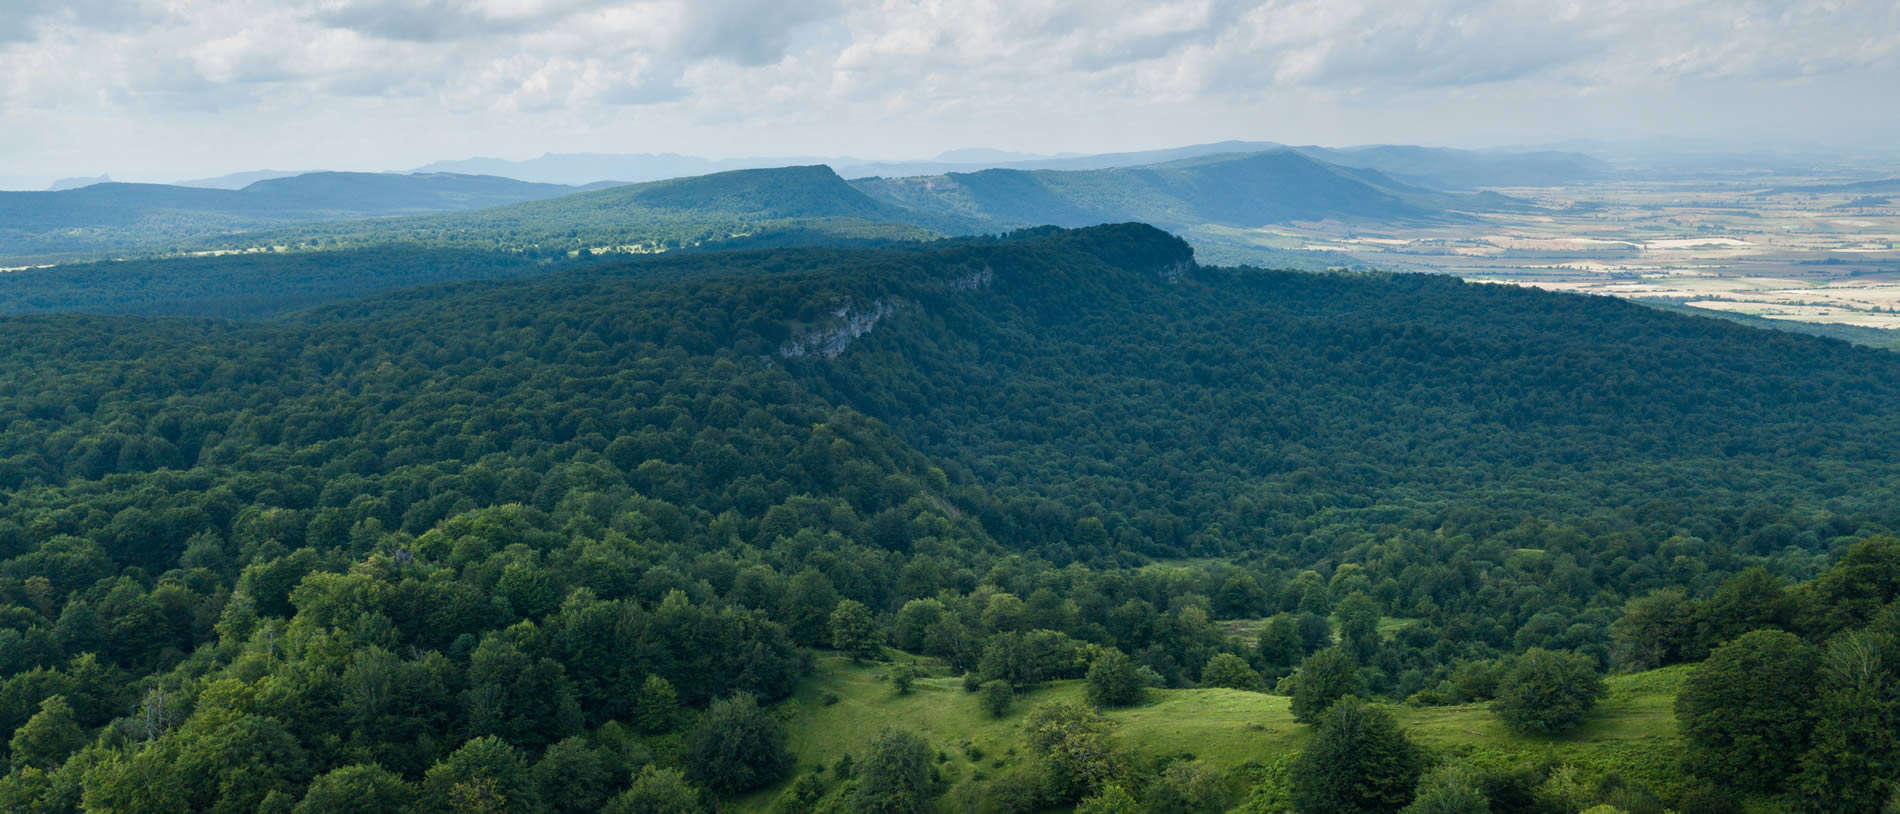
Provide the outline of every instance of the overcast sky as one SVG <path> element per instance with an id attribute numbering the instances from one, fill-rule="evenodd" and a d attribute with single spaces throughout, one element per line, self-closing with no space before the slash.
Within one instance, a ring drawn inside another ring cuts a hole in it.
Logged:
<path id="1" fill-rule="evenodd" d="M 1484 146 L 1660 136 L 1805 141 L 1865 148 L 1900 144 L 1900 9 L 1896 0 L 1593 0 L 1589 2 L 1440 0 L 633 0 L 0 0 L 0 186 L 39 186 L 56 177 L 110 173 L 117 180 L 171 180 L 253 169 L 406 169 L 437 159 L 483 155 L 525 159 L 547 152 L 677 152 L 716 157 L 813 154 L 905 159 L 968 146 L 1047 153 L 1141 149 L 1235 138 L 1332 145 L 1390 143 Z"/>

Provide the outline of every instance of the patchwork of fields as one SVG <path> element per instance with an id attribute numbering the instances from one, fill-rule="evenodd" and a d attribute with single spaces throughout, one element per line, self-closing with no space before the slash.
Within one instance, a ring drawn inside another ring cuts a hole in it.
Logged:
<path id="1" fill-rule="evenodd" d="M 1833 179 L 1780 177 L 1696 182 L 1614 182 L 1558 188 L 1511 188 L 1498 191 L 1537 203 L 1539 210 L 1520 213 L 1471 213 L 1465 223 L 1368 225 L 1322 222 L 1270 227 L 1245 235 L 1260 248 L 1349 255 L 1376 267 L 1455 274 L 1473 280 L 1527 284 L 1549 289 L 1672 302 L 1710 310 L 1780 320 L 1886 329 L 1900 326 L 1900 196 L 1820 183 Z"/>

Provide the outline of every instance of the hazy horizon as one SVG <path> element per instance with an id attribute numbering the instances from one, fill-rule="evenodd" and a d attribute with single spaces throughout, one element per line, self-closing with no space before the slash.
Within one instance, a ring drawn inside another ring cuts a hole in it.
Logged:
<path id="1" fill-rule="evenodd" d="M 0 26 L 0 110 L 14 126 L 0 132 L 0 187 L 35 188 L 68 176 L 166 182 L 263 169 L 395 171 L 472 156 L 522 160 L 548 153 L 674 153 L 711 158 L 814 156 L 913 161 L 964 148 L 1044 154 L 1134 151 L 1234 139 L 1317 145 L 1415 144 L 1469 148 L 1529 147 L 1587 140 L 1712 139 L 1743 148 L 1792 143 L 1893 154 L 1900 113 L 1878 102 L 1900 83 L 1900 12 L 1892 3 L 1850 2 L 1787 9 L 1774 2 L 1575 5 L 1451 0 L 1410 3 L 1226 0 L 1137 3 L 874 2 L 870 0 L 480 0 L 282 0 L 261 4 L 219 0 L 28 0 Z"/>

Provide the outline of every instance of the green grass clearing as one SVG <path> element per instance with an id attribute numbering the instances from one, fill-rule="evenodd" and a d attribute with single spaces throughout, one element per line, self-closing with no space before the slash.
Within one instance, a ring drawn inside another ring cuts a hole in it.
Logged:
<path id="1" fill-rule="evenodd" d="M 1024 716 L 1039 703 L 1082 698 L 1081 681 L 1059 681 L 1020 695 L 1006 716 L 994 719 L 980 708 L 978 695 L 963 691 L 961 678 L 946 675 L 941 668 L 914 683 L 912 695 L 898 696 L 888 679 L 889 663 L 855 664 L 843 657 L 825 656 L 792 700 L 780 706 L 800 773 L 824 766 L 827 788 L 837 785 L 829 770 L 846 752 L 861 760 L 883 728 L 914 730 L 945 756 L 937 765 L 950 787 L 984 781 L 1024 764 L 1027 757 L 1017 745 Z M 1673 714 L 1673 698 L 1689 668 L 1679 667 L 1606 679 L 1610 692 L 1581 730 L 1560 738 L 1535 738 L 1512 734 L 1484 704 L 1426 708 L 1387 706 L 1415 741 L 1439 753 L 1489 765 L 1571 764 L 1586 778 L 1615 773 L 1668 792 L 1681 782 L 1676 766 L 1682 749 Z M 1108 713 L 1119 725 L 1117 740 L 1140 759 L 1190 754 L 1224 771 L 1301 749 L 1311 729 L 1292 720 L 1288 697 L 1226 689 L 1153 690 L 1149 703 Z M 767 812 L 784 783 L 735 802 L 734 811 Z M 952 794 L 938 798 L 944 812 Z"/>

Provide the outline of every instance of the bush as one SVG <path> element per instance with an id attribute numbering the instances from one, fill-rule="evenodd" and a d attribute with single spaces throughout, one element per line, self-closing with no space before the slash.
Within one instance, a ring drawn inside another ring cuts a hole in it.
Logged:
<path id="1" fill-rule="evenodd" d="M 1013 687 L 1007 682 L 999 679 L 985 682 L 981 686 L 981 694 L 980 699 L 983 709 L 993 717 L 1004 717 L 1013 703 L 1014 693 Z"/>
<path id="2" fill-rule="evenodd" d="M 1145 811 L 1149 814 L 1218 814 L 1226 810 L 1227 790 L 1220 773 L 1201 761 L 1185 760 L 1173 763 L 1150 785 L 1145 797 Z"/>
<path id="3" fill-rule="evenodd" d="M 823 783 L 816 773 L 805 773 L 797 777 L 776 799 L 773 810 L 779 814 L 808 814 L 814 810 L 824 794 Z"/>
<path id="4" fill-rule="evenodd" d="M 892 679 L 893 685 L 899 695 L 907 695 L 912 692 L 914 681 L 923 674 L 915 664 L 907 661 L 897 664 L 892 671 Z"/>

